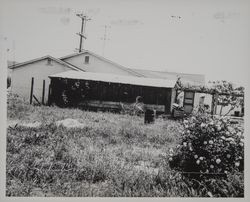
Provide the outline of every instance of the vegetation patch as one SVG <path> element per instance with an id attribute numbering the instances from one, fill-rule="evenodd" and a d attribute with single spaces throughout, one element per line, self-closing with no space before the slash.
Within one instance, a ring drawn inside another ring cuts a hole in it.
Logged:
<path id="1" fill-rule="evenodd" d="M 213 178 L 208 182 L 186 176 L 181 172 L 185 171 L 181 166 L 171 169 L 169 162 L 169 149 L 182 145 L 179 151 L 196 166 L 196 162 L 201 156 L 196 159 L 185 149 L 189 148 L 189 141 L 192 141 L 194 151 L 198 152 L 203 146 L 205 139 L 199 142 L 192 136 L 187 136 L 181 133 L 189 129 L 193 135 L 196 127 L 191 128 L 188 121 L 188 128 L 181 121 L 165 120 L 158 118 L 154 124 L 145 125 L 142 117 L 125 114 L 117 114 L 98 112 L 90 112 L 77 109 L 64 109 L 55 107 L 37 106 L 32 106 L 18 100 L 13 100 L 8 102 L 8 121 L 21 121 L 27 123 L 41 122 L 40 127 L 26 127 L 19 124 L 13 124 L 7 128 L 6 196 L 13 196 L 93 196 L 110 197 L 114 196 L 123 197 L 135 197 L 139 196 L 150 197 L 194 197 L 223 196 L 240 197 L 244 195 L 243 176 L 236 173 L 242 172 L 240 166 L 236 166 L 240 155 L 243 157 L 243 153 L 230 153 L 234 159 L 226 178 Z M 66 119 L 75 119 L 86 127 L 65 127 L 55 123 Z M 226 163 L 226 152 L 232 148 L 229 140 L 229 148 L 223 151 L 221 150 L 216 154 L 215 165 L 219 168 L 216 164 L 216 159 L 220 158 L 221 171 Z M 238 151 L 240 140 L 234 138 L 233 148 Z M 202 172 L 207 172 L 204 166 L 200 163 Z M 200 131 L 204 129 L 199 126 L 199 134 L 207 134 Z M 217 137 L 211 136 L 212 140 L 217 142 Z M 187 142 L 187 148 L 182 146 Z M 177 150 L 172 157 L 178 154 Z M 223 157 L 217 156 L 220 152 Z M 216 134 L 218 138 L 223 135 Z M 200 167 L 196 170 L 200 172 Z"/>
<path id="2" fill-rule="evenodd" d="M 230 195 L 240 197 L 238 196 L 243 196 L 244 190 L 243 184 L 234 188 L 233 183 L 239 184 L 239 180 L 243 180 L 244 176 L 244 138 L 243 134 L 244 130 L 242 123 L 232 122 L 230 117 L 216 117 L 203 112 L 198 112 L 182 122 L 184 127 L 181 138 L 181 142 L 176 147 L 169 149 L 169 161 L 170 167 L 183 173 L 183 176 L 200 183 L 204 183 L 204 185 L 211 195 L 224 196 Z M 228 180 L 232 180 L 232 176 L 235 176 L 236 183 Z"/>

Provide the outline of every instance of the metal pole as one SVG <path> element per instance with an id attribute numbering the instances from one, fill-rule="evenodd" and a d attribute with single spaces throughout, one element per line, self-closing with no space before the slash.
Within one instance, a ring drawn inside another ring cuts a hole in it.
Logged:
<path id="1" fill-rule="evenodd" d="M 104 28 L 104 36 L 100 39 L 103 40 L 102 53 L 103 57 L 105 53 L 106 40 L 108 40 L 110 39 L 106 36 L 109 35 L 107 33 L 107 29 L 111 27 L 107 25 L 105 25 Z"/>
<path id="2" fill-rule="evenodd" d="M 106 35 L 107 30 L 107 26 L 105 24 L 104 31 L 103 44 L 103 52 L 102 53 L 104 57 L 105 43 L 107 38 Z"/>

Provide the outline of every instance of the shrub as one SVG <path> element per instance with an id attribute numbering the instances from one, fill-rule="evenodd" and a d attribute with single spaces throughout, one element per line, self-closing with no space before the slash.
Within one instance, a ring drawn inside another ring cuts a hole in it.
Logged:
<path id="1" fill-rule="evenodd" d="M 229 117 L 217 117 L 204 113 L 198 112 L 183 121 L 184 129 L 181 139 L 181 143 L 176 148 L 170 149 L 169 163 L 171 168 L 184 172 L 195 172 L 186 175 L 190 177 L 201 177 L 205 178 L 205 176 L 220 178 L 221 177 L 226 177 L 228 173 L 241 172 L 244 168 L 244 147 L 243 126 L 237 123 L 232 124 Z M 206 173 L 208 174 L 201 175 L 198 173 Z"/>
<path id="2" fill-rule="evenodd" d="M 8 118 L 13 118 L 20 119 L 25 117 L 30 109 L 31 109 L 30 105 L 20 97 L 16 94 L 9 92 L 7 96 L 7 112 Z"/>

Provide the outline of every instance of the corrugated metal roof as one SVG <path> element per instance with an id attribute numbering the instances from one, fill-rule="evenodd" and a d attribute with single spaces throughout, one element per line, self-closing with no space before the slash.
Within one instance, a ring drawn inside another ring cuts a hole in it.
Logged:
<path id="1" fill-rule="evenodd" d="M 123 76 L 111 74 L 101 73 L 80 72 L 78 71 L 67 71 L 65 72 L 60 73 L 52 75 L 48 77 L 55 78 L 66 78 L 70 79 L 89 80 L 98 81 L 114 83 L 128 84 L 135 85 L 144 86 L 159 87 L 172 88 L 174 87 L 176 82 L 175 80 L 159 79 L 148 78 L 129 76 Z"/>

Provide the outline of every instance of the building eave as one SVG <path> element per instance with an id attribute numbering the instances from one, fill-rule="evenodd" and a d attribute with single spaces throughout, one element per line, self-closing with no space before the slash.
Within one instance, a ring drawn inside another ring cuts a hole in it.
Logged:
<path id="1" fill-rule="evenodd" d="M 50 59 L 71 69 L 79 71 L 85 71 L 77 67 L 63 61 L 59 59 L 53 57 L 49 55 L 47 55 L 42 57 L 41 57 L 27 61 L 20 63 L 15 64 L 10 66 L 8 66 L 8 68 L 13 70 L 14 69 L 22 67 L 26 65 L 31 64 L 36 62 L 41 61 L 45 59 Z"/>
<path id="2" fill-rule="evenodd" d="M 96 54 L 88 50 L 84 50 L 83 52 L 71 54 L 63 57 L 58 58 L 63 61 L 70 58 L 84 54 L 88 54 L 93 56 L 99 59 L 109 63 L 117 67 L 122 70 L 132 74 L 133 75 L 140 77 L 145 77 L 144 75 L 132 70 L 132 69 L 125 67 L 106 58 L 102 56 Z"/>

